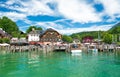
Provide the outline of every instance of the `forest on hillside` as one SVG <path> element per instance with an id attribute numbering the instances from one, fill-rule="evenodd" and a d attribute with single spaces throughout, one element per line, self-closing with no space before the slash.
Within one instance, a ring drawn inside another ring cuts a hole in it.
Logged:
<path id="1" fill-rule="evenodd" d="M 87 31 L 87 32 L 79 32 L 79 33 L 75 33 L 70 35 L 70 36 L 67 36 L 67 38 L 69 37 L 70 39 L 68 40 L 64 38 L 63 40 L 65 39 L 65 40 L 67 40 L 67 43 L 68 41 L 71 42 L 75 38 L 77 38 L 77 39 L 81 40 L 81 42 L 84 37 L 89 36 L 93 37 L 94 39 L 100 39 L 106 43 L 118 42 L 117 43 L 120 43 L 120 40 L 119 40 L 120 38 L 119 38 L 120 37 L 120 23 L 119 23 L 113 26 L 111 29 L 108 30 L 108 31 Z M 63 37 L 64 37 L 64 36 Z M 66 37 L 66 36 L 65 36 Z M 70 41 L 69 40 L 70 40 Z"/>

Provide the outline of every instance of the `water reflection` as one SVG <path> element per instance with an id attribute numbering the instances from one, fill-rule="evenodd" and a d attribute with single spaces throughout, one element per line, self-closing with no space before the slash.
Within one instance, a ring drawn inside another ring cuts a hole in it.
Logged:
<path id="1" fill-rule="evenodd" d="M 98 55 L 98 51 L 94 51 L 93 50 L 92 55 L 97 56 Z"/>
<path id="2" fill-rule="evenodd" d="M 78 53 L 71 53 L 72 56 L 82 56 L 82 52 Z"/>
<path id="3" fill-rule="evenodd" d="M 120 65 L 120 51 L 116 52 L 115 52 L 114 56 L 115 60 L 116 61 L 114 61 L 116 65 Z"/>
<path id="4" fill-rule="evenodd" d="M 5 54 L 0 54 L 0 76 L 3 77 L 17 77 L 20 75 L 22 75 L 22 77 L 31 77 L 32 74 L 32 77 L 41 77 L 41 75 L 44 77 L 72 77 L 89 77 L 87 76 L 94 77 L 119 77 L 120 75 L 119 71 L 120 69 L 120 52 L 91 52 L 87 53 L 83 52 L 78 54 L 74 54 L 62 52 L 57 52 L 45 53 L 45 54 L 41 52 L 36 51 L 32 51 L 32 52 L 13 53 Z"/>

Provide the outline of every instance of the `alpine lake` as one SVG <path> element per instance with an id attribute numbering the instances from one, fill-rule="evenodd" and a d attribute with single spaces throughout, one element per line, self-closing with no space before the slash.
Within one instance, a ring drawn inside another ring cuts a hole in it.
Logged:
<path id="1" fill-rule="evenodd" d="M 58 52 L 44 53 L 37 51 L 23 52 L 7 53 L 0 51 L 0 77 L 120 77 L 120 51 L 112 52 L 92 52 L 88 53 L 82 52 L 81 54 L 77 55 L 72 55 L 71 53 L 63 52 Z"/>

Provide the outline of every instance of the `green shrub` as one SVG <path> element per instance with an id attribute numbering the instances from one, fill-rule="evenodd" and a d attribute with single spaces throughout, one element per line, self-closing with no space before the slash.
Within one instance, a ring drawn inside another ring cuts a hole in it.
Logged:
<path id="1" fill-rule="evenodd" d="M 10 43 L 10 39 L 8 38 L 3 38 L 3 43 Z"/>
<path id="2" fill-rule="evenodd" d="M 1 37 L 0 39 L 0 43 L 3 43 L 3 41 Z"/>
<path id="3" fill-rule="evenodd" d="M 8 38 L 0 38 L 0 43 L 10 43 L 10 39 Z"/>

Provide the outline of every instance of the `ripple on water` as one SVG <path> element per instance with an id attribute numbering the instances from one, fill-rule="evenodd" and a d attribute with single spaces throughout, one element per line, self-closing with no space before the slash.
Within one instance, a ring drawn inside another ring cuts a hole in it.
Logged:
<path id="1" fill-rule="evenodd" d="M 112 53 L 99 53 L 95 54 L 91 53 L 83 53 L 79 55 L 72 55 L 69 53 L 60 52 L 54 53 L 56 52 L 46 54 L 42 54 L 37 52 L 27 52 L 23 53 L 17 53 L 13 54 L 13 53 L 8 54 L 0 55 L 0 77 L 120 77 L 120 72 L 119 74 L 120 68 L 120 55 Z"/>

